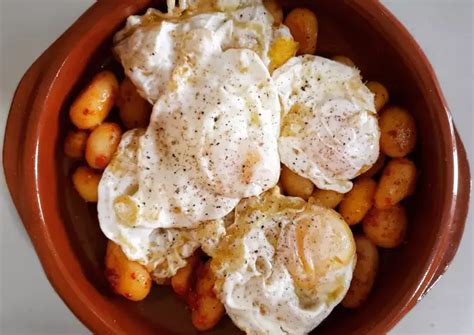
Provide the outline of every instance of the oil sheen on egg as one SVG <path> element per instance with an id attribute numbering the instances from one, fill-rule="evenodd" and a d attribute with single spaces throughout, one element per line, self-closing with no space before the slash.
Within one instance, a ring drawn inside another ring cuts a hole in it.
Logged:
<path id="1" fill-rule="evenodd" d="M 189 33 L 196 30 L 204 29 L 212 33 L 216 44 L 220 46 L 219 51 L 233 48 L 240 49 L 248 49 L 257 53 L 267 67 L 272 62 L 268 54 L 273 40 L 283 37 L 292 40 L 291 34 L 286 26 L 274 27 L 272 16 L 259 0 L 209 1 L 208 5 L 203 7 L 203 3 L 208 3 L 202 0 L 189 2 L 183 1 L 180 5 L 184 8 L 192 7 L 195 11 L 177 12 L 177 14 L 165 14 L 155 9 L 149 9 L 144 16 L 130 16 L 127 21 L 126 27 L 117 33 L 114 38 L 114 51 L 124 68 L 126 74 L 133 82 L 142 96 L 152 103 L 156 101 L 167 85 L 174 67 L 184 58 L 190 57 L 185 47 L 189 40 Z"/>
<path id="2" fill-rule="evenodd" d="M 342 193 L 348 192 L 352 187 L 351 180 L 372 166 L 378 158 L 380 133 L 374 103 L 374 96 L 363 83 L 357 69 L 319 56 L 305 55 L 292 58 L 273 73 L 273 78 L 280 94 L 284 109 L 279 144 L 279 151 L 282 163 L 294 172 L 311 180 L 318 188 L 332 190 Z"/>
<path id="3" fill-rule="evenodd" d="M 215 289 L 217 295 L 223 303 L 227 313 L 236 325 L 248 334 L 306 334 L 317 326 L 343 298 L 349 287 L 356 258 L 354 240 L 350 229 L 338 213 L 330 209 L 307 203 L 301 199 L 282 196 L 277 187 L 257 197 L 243 199 L 235 209 L 235 222 L 228 227 L 226 235 L 217 247 L 211 266 L 217 277 Z"/>

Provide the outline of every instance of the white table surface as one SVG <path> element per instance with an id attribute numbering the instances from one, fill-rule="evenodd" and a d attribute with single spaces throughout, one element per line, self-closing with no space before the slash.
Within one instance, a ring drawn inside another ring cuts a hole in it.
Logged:
<path id="1" fill-rule="evenodd" d="M 50 286 L 8 194 L 2 168 L 0 175 L 0 234 L 1 238 L 0 285 L 0 334 L 87 334 L 88 330 L 71 313 Z M 435 68 L 454 118 L 470 156 L 470 160 L 474 165 L 473 116 L 473 81 L 474 77 L 473 60 L 473 0 L 384 0 L 384 2 L 409 29 L 424 49 Z M 0 147 L 3 146 L 4 129 L 11 99 L 18 82 L 27 68 L 93 1 L 89 0 L 0 0 L 0 64 Z M 447 273 L 432 290 L 393 330 L 392 334 L 474 334 L 473 319 L 473 213 L 467 223 L 464 237 L 457 255 Z"/>

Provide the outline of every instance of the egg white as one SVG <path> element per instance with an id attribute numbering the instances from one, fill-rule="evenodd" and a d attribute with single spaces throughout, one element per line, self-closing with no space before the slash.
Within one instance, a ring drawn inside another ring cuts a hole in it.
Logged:
<path id="1" fill-rule="evenodd" d="M 374 96 L 364 84 L 357 69 L 319 56 L 306 55 L 293 58 L 274 72 L 272 76 L 280 94 L 283 105 L 284 113 L 279 141 L 279 150 L 282 163 L 294 172 L 311 180 L 318 188 L 332 190 L 342 193 L 348 192 L 352 187 L 350 180 L 371 167 L 378 158 L 380 133 L 374 103 Z"/>

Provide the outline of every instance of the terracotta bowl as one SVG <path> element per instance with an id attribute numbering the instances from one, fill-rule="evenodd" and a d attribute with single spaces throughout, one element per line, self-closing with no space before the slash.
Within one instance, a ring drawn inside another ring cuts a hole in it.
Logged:
<path id="1" fill-rule="evenodd" d="M 146 0 L 97 1 L 28 70 L 17 89 L 8 120 L 3 155 L 5 172 L 10 192 L 49 279 L 60 296 L 81 321 L 95 333 L 133 334 L 170 333 L 185 334 L 196 333 L 184 304 L 167 287 L 155 287 L 145 301 L 138 303 L 129 302 L 111 293 L 103 275 L 103 263 L 106 241 L 99 228 L 95 206 L 85 204 L 74 191 L 69 176 L 74 164 L 62 155 L 62 142 L 68 126 L 67 110 L 71 100 L 92 74 L 104 67 L 120 71 L 111 60 L 110 38 L 129 15 L 143 12 L 149 5 L 162 6 L 164 1 L 156 3 Z M 408 204 L 410 224 L 405 244 L 396 250 L 383 250 L 380 271 L 373 292 L 365 305 L 357 310 L 336 309 L 318 329 L 320 334 L 381 334 L 392 328 L 423 296 L 443 273 L 452 259 L 460 241 L 467 212 L 470 182 L 468 164 L 463 146 L 457 135 L 438 83 L 426 57 L 404 27 L 376 0 L 341 1 L 319 0 L 315 1 L 291 1 L 287 9 L 296 4 L 312 8 L 318 15 L 320 26 L 318 54 L 328 56 L 339 54 L 350 56 L 360 68 L 365 79 L 377 79 L 387 86 L 391 94 L 391 101 L 409 109 L 415 116 L 419 132 L 419 140 L 414 157 L 420 172 L 417 192 Z M 210 334 L 230 334 L 240 332 L 225 318 Z"/>

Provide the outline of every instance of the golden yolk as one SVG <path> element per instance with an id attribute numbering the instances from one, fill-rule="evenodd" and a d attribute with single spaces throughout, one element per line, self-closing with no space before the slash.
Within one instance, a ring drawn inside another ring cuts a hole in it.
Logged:
<path id="1" fill-rule="evenodd" d="M 285 63 L 292 57 L 295 56 L 298 49 L 298 43 L 291 39 L 286 37 L 279 37 L 273 41 L 271 45 L 269 50 L 268 55 L 270 59 L 270 72 L 271 72 Z"/>

